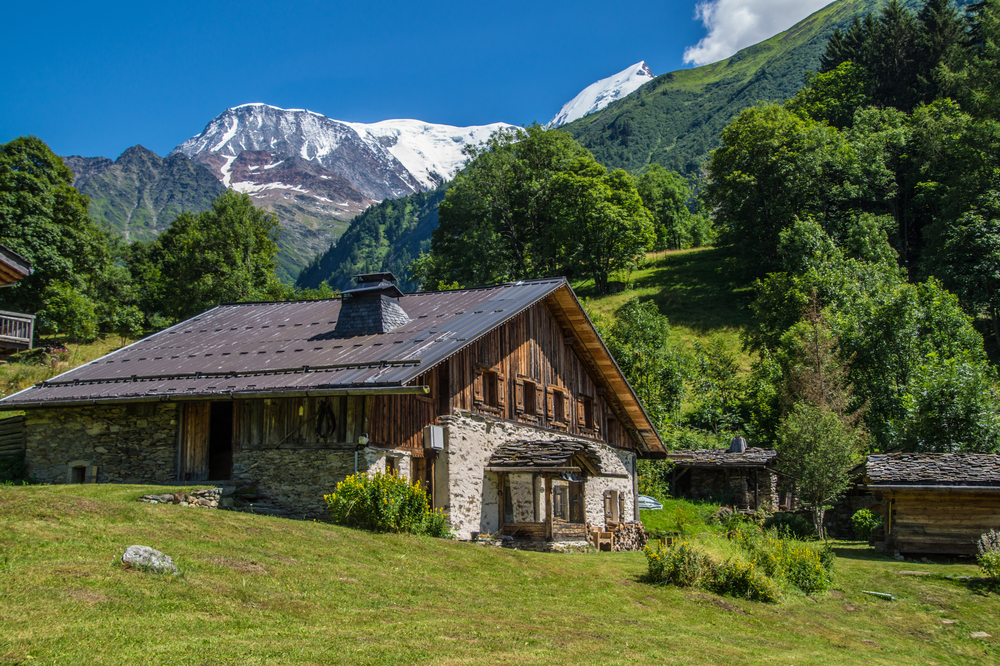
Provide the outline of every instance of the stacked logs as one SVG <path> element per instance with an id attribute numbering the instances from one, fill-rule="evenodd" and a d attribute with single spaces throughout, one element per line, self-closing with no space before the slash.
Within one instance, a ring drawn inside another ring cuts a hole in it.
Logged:
<path id="1" fill-rule="evenodd" d="M 22 453 L 25 449 L 24 416 L 16 416 L 10 418 L 0 419 L 0 457 L 16 456 Z"/>
<path id="2" fill-rule="evenodd" d="M 612 538 L 612 552 L 638 551 L 641 550 L 646 546 L 647 538 L 643 523 L 636 521 L 620 524 L 613 533 Z"/>

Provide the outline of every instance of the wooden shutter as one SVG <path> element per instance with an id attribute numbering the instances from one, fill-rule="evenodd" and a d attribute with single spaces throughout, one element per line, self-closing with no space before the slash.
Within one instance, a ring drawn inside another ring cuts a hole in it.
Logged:
<path id="1" fill-rule="evenodd" d="M 506 402 L 506 386 L 505 377 L 499 373 L 495 373 L 496 391 L 496 396 L 497 406 L 504 409 Z"/>
<path id="2" fill-rule="evenodd" d="M 550 387 L 546 395 L 547 415 L 550 421 L 554 419 L 554 409 L 555 391 Z"/>
<path id="3" fill-rule="evenodd" d="M 585 411 L 584 398 L 578 398 L 576 402 L 577 404 L 577 423 L 578 427 L 582 428 L 586 427 Z"/>
<path id="4" fill-rule="evenodd" d="M 484 401 L 484 372 L 476 372 L 474 377 L 473 386 L 473 400 L 474 404 L 481 405 Z"/>
<path id="5" fill-rule="evenodd" d="M 525 389 L 524 382 L 518 379 L 515 383 L 515 409 L 518 414 L 525 412 L 524 404 L 525 406 Z"/>
<path id="6" fill-rule="evenodd" d="M 543 386 L 537 383 L 534 388 L 535 392 L 535 412 L 537 416 L 543 416 L 545 412 L 545 391 Z M 549 409 L 551 414 L 551 406 Z"/>
<path id="7" fill-rule="evenodd" d="M 572 422 L 570 417 L 571 411 L 571 400 L 570 396 L 568 392 L 564 392 L 562 397 L 564 402 L 563 405 L 563 413 L 564 423 L 568 424 Z"/>

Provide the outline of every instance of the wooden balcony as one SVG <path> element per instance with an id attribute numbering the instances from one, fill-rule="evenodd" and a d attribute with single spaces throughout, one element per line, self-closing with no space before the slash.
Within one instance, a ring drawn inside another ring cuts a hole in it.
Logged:
<path id="1" fill-rule="evenodd" d="M 0 355 L 8 354 L 18 351 L 31 349 L 34 329 L 35 316 L 21 313 L 0 311 Z"/>

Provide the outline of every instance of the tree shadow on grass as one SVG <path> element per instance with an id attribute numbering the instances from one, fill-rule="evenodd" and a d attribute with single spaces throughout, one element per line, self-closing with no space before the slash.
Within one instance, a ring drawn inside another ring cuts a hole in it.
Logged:
<path id="1" fill-rule="evenodd" d="M 749 284 L 737 282 L 726 271 L 724 262 L 725 256 L 723 248 L 707 248 L 699 250 L 666 255 L 658 260 L 652 271 L 635 282 L 635 289 L 659 289 L 652 297 L 661 313 L 666 315 L 671 324 L 685 326 L 701 333 L 722 328 L 742 328 L 751 324 L 751 312 L 748 307 L 752 297 L 752 289 Z"/>

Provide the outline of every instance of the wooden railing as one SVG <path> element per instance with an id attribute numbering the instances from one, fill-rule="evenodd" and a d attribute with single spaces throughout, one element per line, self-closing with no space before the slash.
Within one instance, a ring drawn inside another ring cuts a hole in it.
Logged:
<path id="1" fill-rule="evenodd" d="M 0 311 L 0 348 L 23 350 L 30 349 L 32 344 L 35 316 L 19 313 Z"/>

